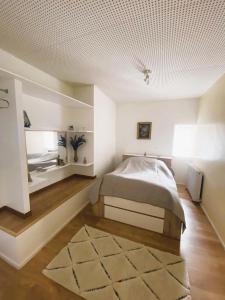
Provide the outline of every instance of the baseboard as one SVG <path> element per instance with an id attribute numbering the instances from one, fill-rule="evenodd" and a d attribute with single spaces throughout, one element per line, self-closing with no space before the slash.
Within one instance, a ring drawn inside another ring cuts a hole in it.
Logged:
<path id="1" fill-rule="evenodd" d="M 8 257 L 4 254 L 0 252 L 0 258 L 13 267 L 19 270 L 21 268 L 19 264 L 18 264 L 13 260 Z"/>
<path id="2" fill-rule="evenodd" d="M 209 216 L 207 212 L 202 203 L 200 205 L 203 211 L 209 222 L 213 228 L 219 240 L 222 245 L 222 246 L 225 251 L 225 243 L 220 235 L 213 222 Z"/>
<path id="3" fill-rule="evenodd" d="M 18 267 L 17 269 L 20 269 L 28 263 L 43 247 L 52 239 L 75 217 L 88 205 L 89 201 L 85 202 L 79 210 L 78 210 L 67 220 L 55 231 L 49 236 L 47 240 L 43 241 L 43 243 L 31 253 L 31 255 L 24 260 Z"/>

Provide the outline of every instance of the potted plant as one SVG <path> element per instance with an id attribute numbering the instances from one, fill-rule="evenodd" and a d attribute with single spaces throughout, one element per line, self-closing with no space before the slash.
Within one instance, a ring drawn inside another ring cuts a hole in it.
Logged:
<path id="1" fill-rule="evenodd" d="M 58 141 L 58 146 L 62 146 L 62 147 L 66 148 L 66 137 L 65 137 L 61 135 L 60 134 Z"/>
<path id="2" fill-rule="evenodd" d="M 77 162 L 78 160 L 78 158 L 77 151 L 80 146 L 86 143 L 86 138 L 85 140 L 84 135 L 79 136 L 75 135 L 73 139 L 73 137 L 70 138 L 70 143 L 73 148 L 74 152 L 74 162 Z"/>
<path id="3" fill-rule="evenodd" d="M 60 158 L 59 156 L 59 160 L 61 157 L 65 159 L 65 162 L 67 162 L 67 143 L 66 136 L 61 135 L 63 134 L 58 134 L 58 151 Z"/>

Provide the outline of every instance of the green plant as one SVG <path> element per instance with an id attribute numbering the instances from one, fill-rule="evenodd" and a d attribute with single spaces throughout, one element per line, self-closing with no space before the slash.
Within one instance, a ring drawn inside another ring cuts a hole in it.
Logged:
<path id="1" fill-rule="evenodd" d="M 66 148 L 66 138 L 64 136 L 60 135 L 60 137 L 58 141 L 58 146 L 62 146 Z"/>
<path id="2" fill-rule="evenodd" d="M 86 138 L 85 140 L 84 135 L 79 136 L 75 135 L 73 139 L 73 137 L 70 138 L 70 143 L 74 150 L 75 151 L 77 151 L 78 148 L 85 143 L 86 143 Z"/>

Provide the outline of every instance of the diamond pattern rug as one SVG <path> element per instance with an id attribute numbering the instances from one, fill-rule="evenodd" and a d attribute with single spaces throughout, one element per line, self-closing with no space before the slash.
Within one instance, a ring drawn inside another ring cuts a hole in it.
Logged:
<path id="1" fill-rule="evenodd" d="M 184 261 L 181 257 L 149 247 L 131 241 L 85 225 L 58 254 L 48 265 L 43 271 L 43 274 L 74 293 L 88 300 L 135 300 L 139 299 L 148 300 L 191 300 L 189 282 L 185 267 Z"/>

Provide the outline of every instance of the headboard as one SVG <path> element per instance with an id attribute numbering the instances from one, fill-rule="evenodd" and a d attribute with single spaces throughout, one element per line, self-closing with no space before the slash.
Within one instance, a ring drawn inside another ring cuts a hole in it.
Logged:
<path id="1" fill-rule="evenodd" d="M 147 154 L 149 155 L 136 154 L 126 153 L 128 154 L 123 154 L 123 160 L 124 160 L 130 157 L 145 157 L 143 156 L 150 158 L 154 158 L 162 161 L 166 164 L 169 169 L 171 169 L 172 161 L 172 157 L 161 156 L 153 155 Z"/>

